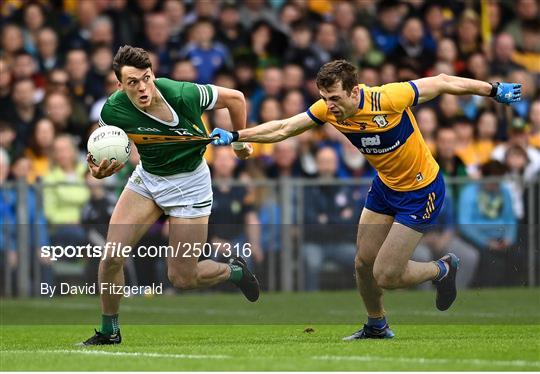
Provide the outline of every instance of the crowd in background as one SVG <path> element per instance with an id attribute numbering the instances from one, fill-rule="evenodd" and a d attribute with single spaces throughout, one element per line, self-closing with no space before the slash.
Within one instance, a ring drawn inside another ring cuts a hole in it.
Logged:
<path id="1" fill-rule="evenodd" d="M 486 176 L 512 177 L 505 184 L 468 184 L 449 188 L 445 211 L 435 232 L 427 234 L 415 256 L 424 260 L 435 258 L 450 248 L 461 247 L 470 267 L 461 285 L 471 285 L 479 263 L 503 262 L 522 246 L 518 223 L 526 223 L 526 184 L 540 177 L 540 6 L 537 0 L 496 1 L 290 0 L 133 0 L 5 1 L 1 2 L 0 105 L 0 182 L 21 179 L 46 185 L 42 200 L 32 188 L 26 200 L 32 222 L 63 226 L 35 233 L 34 244 L 88 242 L 88 234 L 80 225 L 106 223 L 123 184 L 139 160 L 135 147 L 127 166 L 118 174 L 100 182 L 88 176 L 85 161 L 87 136 L 94 130 L 105 99 L 119 87 L 110 64 L 119 45 L 130 44 L 148 49 L 156 76 L 238 89 L 244 93 L 248 106 L 248 126 L 286 117 L 305 111 L 319 96 L 315 81 L 318 68 L 330 60 L 344 58 L 358 65 L 360 83 L 374 86 L 444 73 L 488 81 L 509 81 L 523 84 L 522 101 L 505 107 L 486 97 L 444 95 L 414 109 L 419 128 L 445 175 L 470 177 L 474 181 Z M 279 224 L 279 205 L 248 187 L 228 188 L 226 180 L 273 180 L 291 177 L 318 178 L 322 181 L 373 176 L 375 172 L 360 154 L 338 131 L 327 125 L 280 143 L 256 145 L 253 157 L 245 162 L 236 161 L 229 151 L 209 147 L 205 156 L 210 166 L 219 161 L 227 171 L 217 176 L 212 223 Z M 302 223 L 315 225 L 355 225 L 363 203 L 367 189 L 326 186 L 306 187 L 302 197 Z M 314 230 L 303 247 L 307 289 L 318 289 L 320 269 L 329 261 L 354 256 L 354 233 L 341 235 L 339 244 L 331 231 Z M 214 240 L 256 241 L 255 263 L 263 263 L 265 251 L 279 250 L 279 241 L 266 230 L 216 230 L 209 233 Z M 4 188 L 0 196 L 3 223 L 16 223 L 16 192 Z M 203 119 L 209 130 L 215 127 L 232 128 L 225 109 L 206 113 Z M 15 239 L 3 241 L 0 268 L 17 262 Z M 477 284 L 491 284 L 489 279 L 476 279 Z"/>

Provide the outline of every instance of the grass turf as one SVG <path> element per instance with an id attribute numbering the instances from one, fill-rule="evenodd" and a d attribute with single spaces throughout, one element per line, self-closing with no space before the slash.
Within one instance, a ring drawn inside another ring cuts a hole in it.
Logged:
<path id="1" fill-rule="evenodd" d="M 1 300 L 0 370 L 170 370 L 328 370 L 332 371 L 365 370 L 483 370 L 488 371 L 511 370 L 540 370 L 540 293 L 538 289 L 474 290 L 462 292 L 451 310 L 443 313 L 436 311 L 433 305 L 434 293 L 412 291 L 387 293 L 386 301 L 390 323 L 397 336 L 394 340 L 342 342 L 341 338 L 357 329 L 364 319 L 358 296 L 353 292 L 332 292 L 285 294 L 263 294 L 260 301 L 254 304 L 246 303 L 237 294 L 191 294 L 174 297 L 130 298 L 123 301 L 120 321 L 124 341 L 122 345 L 85 348 L 75 347 L 74 343 L 89 337 L 99 318 L 99 304 L 96 298 L 86 297 L 22 300 Z"/>

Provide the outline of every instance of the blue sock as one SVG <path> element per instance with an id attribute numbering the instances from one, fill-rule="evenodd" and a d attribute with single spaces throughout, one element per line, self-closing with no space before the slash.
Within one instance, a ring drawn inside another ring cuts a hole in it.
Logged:
<path id="1" fill-rule="evenodd" d="M 387 324 L 386 318 L 384 316 L 382 317 L 377 318 L 371 317 L 368 316 L 368 320 L 367 325 L 371 327 L 382 328 Z"/>
<path id="2" fill-rule="evenodd" d="M 440 260 L 435 261 L 435 263 L 438 267 L 439 268 L 439 272 L 435 279 L 433 280 L 438 281 L 439 281 L 446 277 L 447 273 L 448 275 L 448 270 L 446 266 L 445 267 L 445 262 L 439 259 Z"/>

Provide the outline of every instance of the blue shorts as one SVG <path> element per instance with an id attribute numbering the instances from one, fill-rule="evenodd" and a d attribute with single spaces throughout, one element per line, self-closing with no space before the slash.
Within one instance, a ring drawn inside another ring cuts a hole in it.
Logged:
<path id="1" fill-rule="evenodd" d="M 374 179 L 371 187 L 367 194 L 365 208 L 378 213 L 388 215 L 395 217 L 394 221 L 409 227 L 419 232 L 424 232 L 433 226 L 439 214 L 443 204 L 445 195 L 445 187 L 443 178 L 440 171 L 435 180 L 425 187 L 412 191 L 406 191 L 402 192 L 393 190 L 385 185 L 377 175 Z"/>

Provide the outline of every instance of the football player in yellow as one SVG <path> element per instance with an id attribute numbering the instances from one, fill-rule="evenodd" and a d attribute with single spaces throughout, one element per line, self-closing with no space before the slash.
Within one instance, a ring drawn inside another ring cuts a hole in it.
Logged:
<path id="1" fill-rule="evenodd" d="M 383 305 L 383 289 L 405 288 L 427 281 L 433 281 L 437 288 L 436 305 L 439 310 L 447 310 L 456 298 L 455 280 L 459 259 L 451 252 L 435 262 L 415 262 L 410 259 L 425 230 L 437 217 L 444 199 L 444 183 L 438 166 L 422 137 L 410 107 L 430 100 L 442 94 L 491 96 L 499 102 L 508 104 L 521 98 L 521 85 L 509 83 L 490 83 L 442 74 L 407 82 L 387 84 L 379 87 L 368 87 L 358 83 L 356 68 L 345 60 L 337 60 L 326 64 L 320 69 L 316 80 L 321 98 L 306 111 L 287 119 L 268 122 L 255 127 L 233 132 L 215 129 L 211 136 L 219 137 L 212 143 L 222 145 L 243 141 L 266 143 L 277 142 L 327 122 L 343 133 L 365 156 L 378 173 L 373 182 L 360 218 L 355 263 L 357 286 L 367 310 L 368 322 L 359 330 L 344 340 L 372 338 L 391 338 L 395 335 L 388 326 Z"/>

